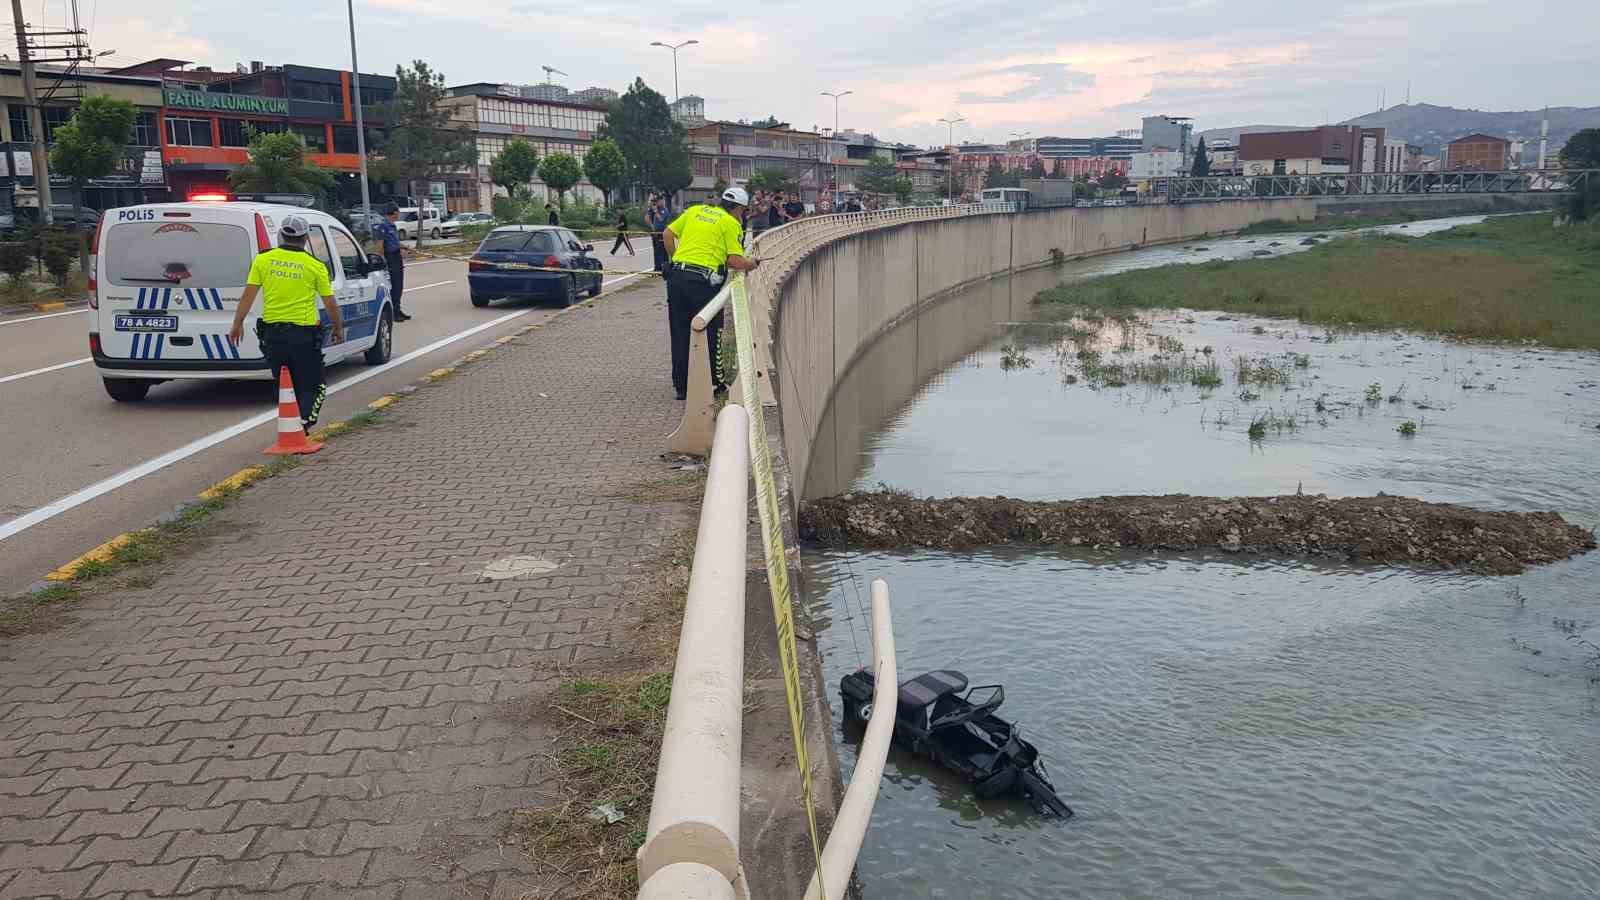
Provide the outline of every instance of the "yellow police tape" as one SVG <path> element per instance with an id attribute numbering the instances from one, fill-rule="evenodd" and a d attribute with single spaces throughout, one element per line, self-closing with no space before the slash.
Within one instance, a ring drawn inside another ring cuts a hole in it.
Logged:
<path id="1" fill-rule="evenodd" d="M 485 263 L 500 271 L 529 271 L 632 276 L 662 277 L 661 273 L 651 270 L 634 271 L 630 270 L 559 268 L 551 268 L 524 263 L 508 262 Z M 471 257 L 434 253 L 413 248 L 405 248 L 411 253 L 432 259 L 469 262 Z"/>
<path id="2" fill-rule="evenodd" d="M 766 436 L 762 402 L 757 394 L 753 353 L 754 335 L 744 277 L 736 274 L 732 282 L 730 292 L 742 403 L 749 417 L 749 439 L 753 481 L 755 485 L 764 552 L 797 767 L 800 776 L 811 841 L 820 884 L 820 846 L 814 809 L 811 769 L 806 748 L 804 713 L 796 648 L 792 596 L 788 577 L 780 508 Z"/>

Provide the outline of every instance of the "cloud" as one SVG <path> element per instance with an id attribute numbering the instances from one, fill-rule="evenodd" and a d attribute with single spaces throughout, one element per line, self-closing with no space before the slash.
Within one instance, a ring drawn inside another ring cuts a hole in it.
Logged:
<path id="1" fill-rule="evenodd" d="M 973 79 L 980 82 L 997 80 L 1010 87 L 1004 87 L 997 93 L 966 91 L 957 95 L 956 103 L 975 105 L 1042 99 L 1077 94 L 1094 85 L 1095 77 L 1092 73 L 1076 70 L 1068 63 L 1027 63 L 1006 66 L 977 73 Z"/>

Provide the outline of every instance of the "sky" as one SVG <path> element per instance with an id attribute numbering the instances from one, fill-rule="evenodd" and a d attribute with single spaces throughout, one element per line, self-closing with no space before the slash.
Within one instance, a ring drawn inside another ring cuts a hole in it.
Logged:
<path id="1" fill-rule="evenodd" d="M 422 58 L 456 84 L 480 81 L 530 83 L 545 81 L 544 64 L 569 74 L 553 78 L 571 89 L 596 85 L 622 90 L 637 76 L 672 98 L 672 53 L 649 42 L 699 40 L 678 53 L 680 91 L 705 96 L 708 117 L 724 119 L 777 117 L 798 127 L 833 126 L 834 102 L 820 91 L 852 91 L 839 104 L 839 124 L 892 140 L 940 146 L 952 132 L 939 118 L 966 118 L 953 129 L 956 141 L 1002 141 L 1021 134 L 1092 136 L 1138 127 L 1144 115 L 1190 116 L 1198 129 L 1255 124 L 1320 125 L 1405 101 L 1409 82 L 1412 101 L 1493 110 L 1600 104 L 1600 3 L 1595 0 L 1394 0 L 1312 4 L 1302 0 L 1064 0 L 1002 4 L 937 0 L 869 5 L 843 0 L 773 3 L 591 1 L 563 4 L 522 0 L 355 0 L 361 69 L 392 74 L 395 65 Z M 93 46 L 123 65 L 163 55 L 224 69 L 249 60 L 348 68 L 350 48 L 343 0 L 77 0 Z M 66 0 L 24 0 L 25 13 L 57 26 L 65 21 Z"/>

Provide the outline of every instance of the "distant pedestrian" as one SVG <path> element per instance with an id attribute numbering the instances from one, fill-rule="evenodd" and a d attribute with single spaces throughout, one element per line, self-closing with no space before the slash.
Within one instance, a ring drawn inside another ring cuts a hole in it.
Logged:
<path id="1" fill-rule="evenodd" d="M 331 324 L 330 344 L 335 345 L 344 341 L 344 326 L 325 264 L 305 249 L 311 228 L 304 217 L 292 214 L 285 216 L 279 230 L 279 247 L 257 254 L 249 269 L 246 286 L 239 300 L 228 335 L 234 346 L 242 342 L 244 323 L 258 294 L 262 297 L 262 308 L 255 330 L 272 379 L 278 380 L 280 369 L 288 367 L 304 429 L 308 433 L 317 420 L 327 391 L 323 379 L 322 332 L 317 305 L 319 297 Z"/>
<path id="2" fill-rule="evenodd" d="M 628 222 L 624 211 L 619 210 L 616 225 L 616 238 L 609 255 L 615 255 L 619 247 L 626 247 L 631 257 L 636 255 L 627 233 Z"/>
<path id="3" fill-rule="evenodd" d="M 748 194 L 741 188 L 731 187 L 724 191 L 719 205 L 704 204 L 690 208 L 676 218 L 662 234 L 671 258 L 667 288 L 673 383 L 678 400 L 685 400 L 688 384 L 689 344 L 693 318 L 719 291 L 730 270 L 749 272 L 757 268 L 761 261 L 743 256 L 741 216 L 749 204 Z M 723 316 L 719 313 L 706 330 L 713 379 L 719 390 L 722 386 L 716 367 L 716 357 Z"/>
<path id="4" fill-rule="evenodd" d="M 767 228 L 777 228 L 786 221 L 786 214 L 784 204 L 784 194 L 776 191 L 771 198 L 766 225 Z"/>
<path id="5" fill-rule="evenodd" d="M 791 194 L 789 200 L 784 206 L 785 217 L 787 221 L 793 221 L 803 217 L 806 213 L 805 204 L 798 193 Z"/>
<path id="6" fill-rule="evenodd" d="M 545 206 L 547 213 L 547 218 L 549 226 L 560 226 L 560 218 L 557 208 L 552 204 L 547 202 Z"/>
<path id="7" fill-rule="evenodd" d="M 663 231 L 671 219 L 664 197 L 660 195 L 651 195 L 646 212 L 646 221 L 650 231 L 655 271 L 664 274 L 668 258 L 662 236 Z"/>
<path id="8" fill-rule="evenodd" d="M 374 235 L 382 241 L 382 251 L 390 279 L 390 289 L 393 305 L 395 322 L 407 322 L 412 318 L 402 310 L 402 303 L 405 269 L 399 232 L 395 224 L 399 217 L 399 206 L 391 202 L 385 209 L 385 220 L 374 226 Z"/>

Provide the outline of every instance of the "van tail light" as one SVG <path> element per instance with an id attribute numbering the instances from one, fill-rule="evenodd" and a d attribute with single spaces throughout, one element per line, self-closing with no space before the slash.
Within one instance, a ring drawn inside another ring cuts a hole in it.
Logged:
<path id="1" fill-rule="evenodd" d="M 90 309 L 98 309 L 98 288 L 97 284 L 98 264 L 98 247 L 102 225 L 97 224 L 94 230 L 90 250 L 87 277 L 88 304 Z"/>
<path id="2" fill-rule="evenodd" d="M 551 255 L 546 257 L 543 264 L 544 268 L 553 270 L 563 268 L 561 261 L 556 255 Z"/>
<path id="3" fill-rule="evenodd" d="M 89 335 L 89 344 L 91 355 L 100 355 L 102 351 L 101 339 L 98 332 L 91 332 Z"/>
<path id="4" fill-rule="evenodd" d="M 486 261 L 477 257 L 473 257 L 468 260 L 469 266 L 469 271 L 480 271 L 485 269 L 489 266 Z"/>
<path id="5" fill-rule="evenodd" d="M 272 249 L 272 246 L 265 222 L 262 214 L 256 213 L 254 217 L 255 221 L 255 230 L 258 247 L 258 251 L 263 253 Z"/>

